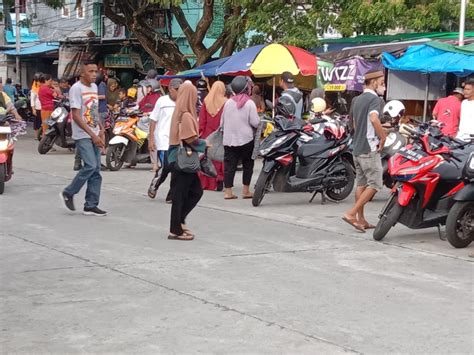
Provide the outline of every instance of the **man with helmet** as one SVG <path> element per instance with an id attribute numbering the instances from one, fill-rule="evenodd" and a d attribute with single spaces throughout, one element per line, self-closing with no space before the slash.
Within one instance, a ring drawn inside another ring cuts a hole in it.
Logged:
<path id="1" fill-rule="evenodd" d="M 461 103 L 464 97 L 462 88 L 456 88 L 451 95 L 447 97 L 439 99 L 436 104 L 433 110 L 432 117 L 445 125 L 441 129 L 444 134 L 453 137 L 455 137 L 458 132 L 459 125 L 461 112 Z"/>
<path id="2" fill-rule="evenodd" d="M 146 95 L 147 94 L 146 89 L 145 87 L 141 86 L 137 92 L 136 100 L 138 100 L 135 102 L 141 102 L 141 101 Z M 145 81 L 147 81 L 151 79 L 156 80 L 158 73 L 156 70 L 157 69 L 149 69 L 145 78 Z"/>
<path id="3" fill-rule="evenodd" d="M 146 90 L 146 94 L 144 98 L 140 101 L 138 103 L 139 108 L 142 112 L 147 113 L 152 111 L 157 101 L 161 97 L 160 90 L 160 86 L 159 82 L 155 79 L 148 79 L 144 84 Z"/>
<path id="4" fill-rule="evenodd" d="M 295 107 L 295 116 L 300 119 L 302 118 L 303 104 L 303 95 L 299 89 L 294 86 L 295 80 L 293 74 L 287 71 L 282 73 L 280 81 L 280 87 L 284 90 L 281 97 L 286 96 L 291 99 L 294 103 Z"/>
<path id="5" fill-rule="evenodd" d="M 351 112 L 352 120 L 354 125 L 353 146 L 353 153 L 357 179 L 356 201 L 353 207 L 343 215 L 342 219 L 361 232 L 375 227 L 366 220 L 364 214 L 364 206 L 374 197 L 377 192 L 383 188 L 383 171 L 380 153 L 384 145 L 386 134 L 380 122 L 381 110 L 380 99 L 378 95 L 385 86 L 383 71 L 371 71 L 366 74 L 365 79 L 365 89 L 362 95 L 355 98 L 352 103 Z"/>

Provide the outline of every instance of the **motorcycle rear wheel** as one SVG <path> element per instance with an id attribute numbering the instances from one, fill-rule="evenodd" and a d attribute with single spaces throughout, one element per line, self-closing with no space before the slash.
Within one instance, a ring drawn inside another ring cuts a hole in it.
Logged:
<path id="1" fill-rule="evenodd" d="M 6 165 L 7 164 L 4 163 L 0 164 L 0 194 L 3 194 L 5 185 L 6 175 Z"/>
<path id="2" fill-rule="evenodd" d="M 330 188 L 326 190 L 326 195 L 331 199 L 335 201 L 341 201 L 347 198 L 351 193 L 354 187 L 355 181 L 355 175 L 352 167 L 350 163 L 346 161 L 342 161 L 345 167 L 346 173 L 347 183 L 344 187 L 340 188 Z"/>
<path id="3" fill-rule="evenodd" d="M 452 246 L 456 248 L 465 248 L 474 240 L 474 229 L 466 230 L 466 224 L 472 224 L 474 217 L 474 202 L 456 202 L 450 210 L 447 218 L 446 227 L 447 239 Z"/>
<path id="4" fill-rule="evenodd" d="M 112 171 L 116 171 L 120 170 L 124 163 L 123 158 L 122 160 L 121 154 L 124 144 L 114 144 L 108 146 L 106 154 L 106 165 L 108 169 Z"/>
<path id="5" fill-rule="evenodd" d="M 396 194 L 391 199 L 389 206 L 388 206 L 384 215 L 380 217 L 380 218 L 373 233 L 373 239 L 377 241 L 381 241 L 387 234 L 393 226 L 397 223 L 402 212 L 403 208 L 398 202 Z"/>
<path id="6" fill-rule="evenodd" d="M 56 135 L 54 134 L 50 134 L 52 135 L 46 135 L 43 137 L 41 139 L 38 146 L 38 150 L 39 154 L 43 155 L 49 152 L 54 145 L 56 139 Z"/>
<path id="7" fill-rule="evenodd" d="M 261 203 L 267 191 L 268 192 L 269 191 L 274 174 L 274 170 L 269 171 L 271 172 L 266 172 L 262 169 L 257 180 L 252 200 L 252 204 L 254 207 L 258 207 Z"/>

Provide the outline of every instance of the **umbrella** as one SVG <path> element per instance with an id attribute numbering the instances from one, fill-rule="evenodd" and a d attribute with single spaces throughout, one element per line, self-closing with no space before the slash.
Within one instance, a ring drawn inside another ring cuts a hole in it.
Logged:
<path id="1" fill-rule="evenodd" d="M 293 46 L 277 44 L 269 44 L 267 45 L 259 45 L 247 48 L 237 53 L 232 56 L 216 70 L 216 75 L 253 75 L 256 77 L 262 77 L 279 75 L 286 71 L 290 71 L 293 75 L 314 76 L 317 74 L 317 61 L 315 55 L 303 49 Z"/>
<path id="2" fill-rule="evenodd" d="M 216 70 L 216 75 L 252 75 L 256 77 L 273 77 L 273 104 L 275 100 L 275 95 L 276 77 L 287 71 L 292 73 L 296 78 L 296 82 L 303 83 L 303 77 L 316 76 L 317 72 L 317 60 L 315 55 L 303 49 L 289 45 L 275 44 L 268 44 L 266 45 L 259 45 L 247 48 L 237 53 L 232 56 Z"/>

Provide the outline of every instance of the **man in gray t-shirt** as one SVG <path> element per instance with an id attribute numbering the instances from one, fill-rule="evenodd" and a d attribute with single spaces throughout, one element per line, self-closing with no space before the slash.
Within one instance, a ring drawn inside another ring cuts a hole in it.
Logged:
<path id="1" fill-rule="evenodd" d="M 102 178 L 100 173 L 101 169 L 101 152 L 104 147 L 104 128 L 99 118 L 98 105 L 99 101 L 98 96 L 98 90 L 95 82 L 97 75 L 97 65 L 88 63 L 81 65 L 80 81 L 76 82 L 70 89 L 70 104 L 73 120 L 72 125 L 73 137 L 79 154 L 85 165 L 80 169 L 70 185 L 65 188 L 61 194 L 61 199 L 68 210 L 74 211 L 75 209 L 73 198 L 87 182 L 87 189 L 85 198 L 84 211 L 84 215 L 105 216 L 106 212 L 98 208 Z"/>
<path id="2" fill-rule="evenodd" d="M 351 117 L 354 125 L 353 146 L 354 164 L 355 162 L 357 180 L 356 201 L 352 209 L 345 213 L 342 218 L 345 221 L 361 232 L 365 232 L 366 229 L 375 228 L 365 219 L 364 212 L 364 207 L 383 186 L 382 182 L 383 174 L 380 153 L 385 141 L 386 134 L 380 122 L 381 110 L 381 100 L 378 95 L 383 95 L 385 89 L 384 76 L 384 71 L 374 71 L 366 74 L 365 79 L 365 89 L 363 94 L 353 100 L 351 110 Z"/>

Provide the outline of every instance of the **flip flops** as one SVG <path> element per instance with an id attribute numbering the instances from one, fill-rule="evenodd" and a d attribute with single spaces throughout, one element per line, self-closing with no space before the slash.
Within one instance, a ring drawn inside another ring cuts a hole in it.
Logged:
<path id="1" fill-rule="evenodd" d="M 246 195 L 242 196 L 242 199 L 252 199 L 253 198 L 253 194 L 249 195 Z"/>
<path id="2" fill-rule="evenodd" d="M 364 227 L 358 224 L 355 219 L 348 218 L 347 216 L 343 216 L 342 219 L 344 221 L 352 226 L 357 230 L 362 233 L 364 233 L 366 232 Z"/>
<path id="3" fill-rule="evenodd" d="M 229 200 L 238 199 L 238 196 L 234 195 L 230 196 L 225 196 L 224 198 L 225 200 Z"/>
<path id="4" fill-rule="evenodd" d="M 194 239 L 194 235 L 187 234 L 187 233 L 183 231 L 183 234 L 179 235 L 176 235 L 172 234 L 168 235 L 168 239 L 171 240 L 191 241 Z"/>

